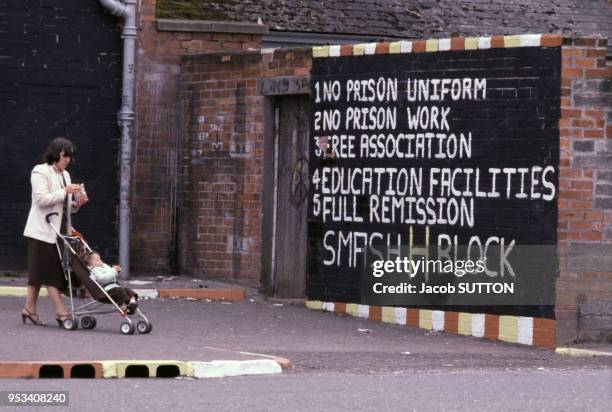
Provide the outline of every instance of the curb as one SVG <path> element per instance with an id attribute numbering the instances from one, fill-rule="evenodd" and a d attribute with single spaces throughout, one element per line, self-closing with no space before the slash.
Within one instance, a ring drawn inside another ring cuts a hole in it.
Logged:
<path id="1" fill-rule="evenodd" d="M 189 377 L 193 377 L 193 368 L 190 362 L 185 362 L 174 360 L 113 360 L 109 361 L 102 361 L 104 378 L 124 378 L 129 377 L 148 378 L 152 377 L 159 378 Z"/>
<path id="2" fill-rule="evenodd" d="M 241 301 L 245 299 L 244 289 L 209 289 L 199 288 L 197 289 L 157 289 L 158 295 L 160 297 L 202 299 L 219 300 L 234 301 Z"/>
<path id="3" fill-rule="evenodd" d="M 210 347 L 203 347 L 206 349 L 224 352 L 238 353 L 242 355 L 253 356 L 257 356 L 266 358 L 272 360 L 281 366 L 282 369 L 288 369 L 292 367 L 291 362 L 289 359 L 282 357 L 273 355 L 269 355 L 257 353 L 242 351 L 235 351 L 227 349 L 222 348 Z"/>
<path id="4" fill-rule="evenodd" d="M 32 378 L 36 379 L 49 378 L 103 378 L 103 363 L 95 361 L 50 361 L 48 362 L 0 362 L 0 378 Z"/>
<path id="5" fill-rule="evenodd" d="M 555 320 L 549 319 L 515 316 L 509 316 L 480 313 L 471 313 L 437 310 L 411 308 L 371 306 L 352 303 L 306 300 L 306 308 L 342 315 L 349 315 L 370 320 L 448 333 L 470 336 L 551 349 L 555 349 Z"/>
<path id="6" fill-rule="evenodd" d="M 559 347 L 554 351 L 559 355 L 569 356 L 576 357 L 584 357 L 588 358 L 597 357 L 608 357 L 612 356 L 612 353 L 586 349 L 567 347 Z"/>
<path id="7" fill-rule="evenodd" d="M 217 301 L 241 301 L 245 300 L 245 294 L 243 289 L 205 289 L 199 288 L 197 289 L 132 289 L 138 294 L 140 298 L 150 299 L 165 298 L 185 298 L 201 300 L 205 299 Z M 0 296 L 21 297 L 26 297 L 26 287 L 22 286 L 0 286 Z M 39 296 L 46 297 L 47 293 L 45 289 L 41 289 Z"/>
<path id="8" fill-rule="evenodd" d="M 4 296 L 25 297 L 26 295 L 26 286 L 0 286 L 0 296 Z M 46 289 L 41 288 L 39 295 L 41 297 L 46 297 L 47 293 Z"/>
<path id="9" fill-rule="evenodd" d="M 230 361 L 193 362 L 193 377 L 198 378 L 211 378 L 235 376 L 271 374 L 277 374 L 282 373 L 282 367 L 275 361 L 268 359 L 256 359 L 258 360 L 236 361 Z"/>
<path id="10" fill-rule="evenodd" d="M 131 378 L 215 378 L 235 376 L 281 374 L 283 369 L 282 365 L 274 359 L 256 359 L 243 361 L 229 360 L 218 360 L 203 362 L 197 361 L 157 360 L 131 360 L 75 361 L 6 362 L 0 362 L 0 378 L 18 379 L 23 378 L 43 379 L 48 378 L 110 379 Z"/>

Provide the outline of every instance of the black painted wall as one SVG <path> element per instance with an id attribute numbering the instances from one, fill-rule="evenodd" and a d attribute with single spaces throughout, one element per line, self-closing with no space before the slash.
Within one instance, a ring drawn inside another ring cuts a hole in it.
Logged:
<path id="1" fill-rule="evenodd" d="M 368 221 L 370 196 L 361 194 L 355 197 L 355 208 L 351 195 L 346 196 L 349 218 L 355 209 L 360 217 L 366 217 L 362 223 L 347 220 L 323 222 L 322 215 L 316 213 L 315 196 L 323 197 L 321 175 L 314 175 L 324 167 L 364 168 L 423 168 L 423 198 L 429 197 L 429 173 L 432 168 L 479 168 L 482 173 L 479 190 L 486 192 L 493 191 L 487 174 L 488 168 L 528 168 L 535 165 L 554 168 L 554 173 L 548 173 L 549 188 L 544 188 L 540 180 L 535 190 L 551 194 L 550 184 L 558 186 L 560 95 L 560 48 L 522 48 L 338 57 L 313 59 L 311 82 L 311 120 L 310 171 L 311 175 L 308 236 L 309 240 L 307 298 L 330 302 L 361 302 L 360 270 L 348 262 L 348 248 L 343 248 L 340 264 L 323 264 L 334 256 L 329 247 L 338 243 L 338 231 L 345 234 L 357 232 L 390 234 L 395 239 L 398 234 L 402 235 L 402 244 L 407 244 L 410 225 L 414 231 L 414 245 L 425 245 L 425 226 L 429 227 L 429 242 L 436 245 L 438 234 L 457 235 L 459 245 L 467 245 L 470 238 L 475 235 L 484 240 L 494 236 L 515 239 L 517 245 L 556 245 L 557 211 L 556 192 L 551 200 L 517 198 L 515 194 L 521 190 L 518 175 L 511 177 L 511 195 L 506 199 L 506 174 L 498 174 L 496 189 L 501 192 L 499 198 L 482 197 L 444 196 L 474 201 L 475 223 L 473 227 L 444 224 L 372 223 Z M 360 135 L 429 133 L 472 133 L 472 155 L 468 158 L 434 158 L 438 151 L 438 141 L 434 138 L 432 157 L 404 158 L 337 158 L 329 147 L 319 156 L 316 141 L 318 137 L 344 134 L 355 135 L 355 152 L 360 154 Z M 407 79 L 445 79 L 486 78 L 486 99 L 409 102 L 407 96 Z M 398 100 L 392 103 L 378 102 L 347 102 L 347 79 L 377 79 L 382 78 L 398 78 Z M 397 107 L 397 128 L 376 127 L 372 130 L 356 130 L 352 122 L 347 129 L 345 121 L 348 107 L 362 108 Z M 418 106 L 451 108 L 447 118 L 451 131 L 437 130 L 435 126 L 408 128 L 407 107 L 414 113 Z M 338 109 L 341 114 L 340 130 L 316 130 L 317 111 Z M 323 82 L 341 81 L 341 98 L 337 101 L 324 101 Z M 506 307 L 499 310 L 489 307 L 486 312 L 517 313 L 534 313 L 530 308 Z M 458 174 L 457 187 L 465 187 L 465 176 Z M 389 175 L 382 174 L 382 188 L 388 187 Z M 534 311 L 551 317 L 550 307 Z M 325 244 L 323 238 L 328 231 L 334 232 Z M 355 181 L 360 185 L 362 178 L 358 175 Z"/>
<path id="2" fill-rule="evenodd" d="M 120 132 L 116 123 L 121 99 L 121 47 L 120 30 L 117 19 L 105 12 L 96 0 L 0 0 L 0 176 L 0 270 L 21 270 L 26 268 L 26 246 L 22 235 L 30 205 L 30 172 L 33 166 L 42 162 L 42 157 L 48 143 L 54 136 L 67 135 L 77 144 L 79 158 L 68 169 L 74 182 L 84 182 L 91 201 L 75 216 L 73 225 L 84 234 L 91 244 L 103 253 L 105 260 L 115 261 L 117 253 L 118 156 Z"/>

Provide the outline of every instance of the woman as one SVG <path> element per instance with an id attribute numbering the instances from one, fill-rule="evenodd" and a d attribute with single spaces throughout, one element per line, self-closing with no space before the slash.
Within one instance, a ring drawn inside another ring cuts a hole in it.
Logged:
<path id="1" fill-rule="evenodd" d="M 79 196 L 78 202 L 73 202 L 72 195 L 81 192 L 81 186 L 77 184 L 72 184 L 66 168 L 74 158 L 76 153 L 76 146 L 69 140 L 62 137 L 57 137 L 49 144 L 44 159 L 45 163 L 35 166 L 31 172 L 32 202 L 25 229 L 23 235 L 28 239 L 28 276 L 27 295 L 25 307 L 21 313 L 23 324 L 28 318 L 34 325 L 45 326 L 36 313 L 37 300 L 41 285 L 46 285 L 49 296 L 56 310 L 56 319 L 60 327 L 69 316 L 60 298 L 60 290 L 65 290 L 67 286 L 56 244 L 56 234 L 51 226 L 46 222 L 46 216 L 52 213 L 57 213 L 49 219 L 53 225 L 65 234 L 70 226 L 70 214 L 73 208 L 77 209 L 89 200 L 84 196 Z"/>

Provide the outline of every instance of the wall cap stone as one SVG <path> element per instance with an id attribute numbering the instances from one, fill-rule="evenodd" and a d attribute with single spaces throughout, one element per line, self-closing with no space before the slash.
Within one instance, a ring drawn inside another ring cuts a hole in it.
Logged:
<path id="1" fill-rule="evenodd" d="M 543 47 L 578 46 L 606 47 L 608 39 L 600 37 L 567 37 L 555 33 L 553 34 L 525 34 L 470 37 L 455 37 L 443 39 L 431 39 L 407 41 L 403 40 L 388 43 L 388 47 L 378 47 L 381 43 L 374 43 L 346 45 L 351 50 L 345 55 L 351 55 L 399 53 L 432 52 L 451 50 L 470 50 L 496 48 L 525 47 Z M 337 57 L 334 46 L 313 46 L 312 53 L 313 58 Z M 419 46 L 415 51 L 415 44 Z"/>
<path id="2" fill-rule="evenodd" d="M 248 34 L 265 34 L 269 32 L 268 27 L 264 25 L 249 23 L 234 22 L 199 20 L 169 19 L 156 19 L 157 31 L 163 31 L 186 32 L 204 32 L 225 33 Z"/>

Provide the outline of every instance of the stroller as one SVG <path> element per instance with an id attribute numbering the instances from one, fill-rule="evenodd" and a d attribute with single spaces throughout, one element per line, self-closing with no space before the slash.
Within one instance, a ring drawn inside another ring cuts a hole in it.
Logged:
<path id="1" fill-rule="evenodd" d="M 79 324 L 84 329 L 92 329 L 96 327 L 96 318 L 92 315 L 99 315 L 117 313 L 123 318 L 120 328 L 121 334 L 130 335 L 137 331 L 142 334 L 149 334 L 152 329 L 152 324 L 141 311 L 139 307 L 132 313 L 122 309 L 106 290 L 100 284 L 90 277 L 90 271 L 77 252 L 79 250 L 86 252 L 92 252 L 92 250 L 84 239 L 80 236 L 62 235 L 56 227 L 51 223 L 50 218 L 58 213 L 51 213 L 46 216 L 46 221 L 53 229 L 63 244 L 63 250 L 56 244 L 66 279 L 68 283 L 68 294 L 70 301 L 70 309 L 69 316 L 63 323 L 63 327 L 68 330 L 76 330 Z M 81 297 L 85 297 L 85 290 L 89 293 L 92 300 L 85 304 L 75 308 L 75 295 L 79 294 Z M 134 325 L 131 316 L 137 316 L 142 319 Z M 101 307 L 110 303 L 114 308 L 105 309 Z"/>

